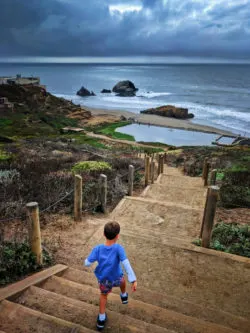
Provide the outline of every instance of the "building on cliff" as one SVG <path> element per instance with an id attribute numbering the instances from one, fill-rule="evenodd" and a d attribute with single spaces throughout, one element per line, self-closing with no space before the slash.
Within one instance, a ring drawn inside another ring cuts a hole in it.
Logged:
<path id="1" fill-rule="evenodd" d="M 41 86 L 40 84 L 40 78 L 38 77 L 23 77 L 19 74 L 17 74 L 16 77 L 0 77 L 0 84 L 19 85 L 32 85 Z M 45 88 L 45 86 L 43 86 L 41 87 Z"/>

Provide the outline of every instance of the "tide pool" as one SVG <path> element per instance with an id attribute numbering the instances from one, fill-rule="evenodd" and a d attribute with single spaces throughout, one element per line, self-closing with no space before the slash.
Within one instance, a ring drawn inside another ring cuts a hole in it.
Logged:
<path id="1" fill-rule="evenodd" d="M 211 144 L 219 135 L 194 131 L 190 131 L 170 128 L 135 124 L 130 125 L 118 128 L 117 131 L 118 132 L 134 136 L 136 141 L 153 142 L 158 142 L 165 143 L 170 145 L 179 146 L 202 146 L 204 145 L 209 146 L 213 145 Z"/>

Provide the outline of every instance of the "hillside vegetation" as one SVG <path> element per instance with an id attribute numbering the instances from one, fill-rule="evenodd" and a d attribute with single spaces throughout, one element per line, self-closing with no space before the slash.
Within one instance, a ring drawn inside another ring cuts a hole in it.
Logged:
<path id="1" fill-rule="evenodd" d="M 35 136 L 58 134 L 63 127 L 70 126 L 84 125 L 92 117 L 90 112 L 84 110 L 78 105 L 74 105 L 73 103 L 62 98 L 58 98 L 36 86 L 0 85 L 0 96 L 7 97 L 10 102 L 14 103 L 14 111 L 0 109 L 0 136 L 14 137 Z"/>

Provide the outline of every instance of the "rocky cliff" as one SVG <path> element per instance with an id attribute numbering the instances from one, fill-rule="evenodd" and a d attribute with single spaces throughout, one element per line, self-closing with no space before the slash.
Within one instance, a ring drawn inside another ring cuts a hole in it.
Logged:
<path id="1" fill-rule="evenodd" d="M 167 105 L 165 106 L 161 106 L 156 108 L 152 108 L 142 111 L 141 112 L 141 113 L 146 114 L 151 114 L 166 117 L 171 117 L 179 119 L 186 119 L 193 118 L 194 116 L 192 113 L 188 114 L 188 109 L 184 108 L 179 108 L 171 105 Z"/>

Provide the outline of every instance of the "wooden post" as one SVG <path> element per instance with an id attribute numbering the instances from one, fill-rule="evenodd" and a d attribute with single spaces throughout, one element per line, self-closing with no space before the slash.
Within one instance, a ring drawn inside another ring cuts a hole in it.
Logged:
<path id="1" fill-rule="evenodd" d="M 158 158 L 158 173 L 157 171 L 158 175 L 159 176 L 161 172 L 161 156 L 159 153 Z"/>
<path id="2" fill-rule="evenodd" d="M 202 247 L 209 248 L 210 244 L 211 236 L 214 223 L 214 220 L 218 198 L 219 188 L 218 186 L 211 186 L 208 190 L 207 197 L 207 201 L 206 206 L 204 212 L 204 217 L 203 222 L 204 220 L 202 231 Z"/>
<path id="3" fill-rule="evenodd" d="M 149 180 L 150 166 L 150 162 L 149 164 L 150 160 L 150 158 L 148 155 L 145 159 L 145 187 L 148 186 Z"/>
<path id="4" fill-rule="evenodd" d="M 101 208 L 103 213 L 106 213 L 107 211 L 107 176 L 103 174 L 101 174 L 100 177 L 100 194 Z"/>
<path id="5" fill-rule="evenodd" d="M 160 162 L 161 168 L 161 170 L 160 170 L 162 174 L 164 171 L 164 155 L 161 155 L 161 161 L 160 159 L 161 164 Z"/>
<path id="6" fill-rule="evenodd" d="M 208 179 L 209 173 L 210 165 L 211 164 L 207 163 L 204 171 L 204 186 L 208 186 Z"/>
<path id="7" fill-rule="evenodd" d="M 42 265 L 43 261 L 42 251 L 41 238 L 40 224 L 39 217 L 39 210 L 38 203 L 36 202 L 31 202 L 26 205 L 27 211 L 27 216 L 29 221 L 30 237 L 30 243 L 32 252 L 34 253 L 36 257 L 36 261 L 38 265 Z"/>
<path id="8" fill-rule="evenodd" d="M 208 158 L 207 156 L 204 160 L 202 174 L 202 178 L 205 179 L 205 175 L 204 177 L 208 164 Z"/>
<path id="9" fill-rule="evenodd" d="M 210 183 L 211 187 L 212 185 L 216 185 L 216 179 L 217 173 L 217 169 L 213 169 L 210 175 Z"/>
<path id="10" fill-rule="evenodd" d="M 167 153 L 165 151 L 164 156 L 164 163 L 168 162 L 167 161 Z"/>
<path id="11" fill-rule="evenodd" d="M 133 191 L 134 179 L 134 167 L 133 165 L 129 165 L 129 171 L 128 180 L 129 188 L 128 195 L 131 196 L 133 195 Z"/>
<path id="12" fill-rule="evenodd" d="M 154 184 L 154 180 L 155 168 L 155 163 L 153 159 L 152 158 L 151 165 L 151 171 L 150 169 L 151 173 L 151 183 Z"/>
<path id="13" fill-rule="evenodd" d="M 203 216 L 201 227 L 200 234 L 200 238 L 202 238 L 202 236 L 204 225 L 205 213 L 207 209 L 208 195 L 209 197 L 208 192 L 209 194 L 209 189 L 208 187 L 207 192 L 205 204 Z"/>
<path id="14" fill-rule="evenodd" d="M 76 222 L 80 222 L 82 219 L 82 177 L 79 175 L 75 175 L 75 179 L 74 194 L 74 219 Z"/>

